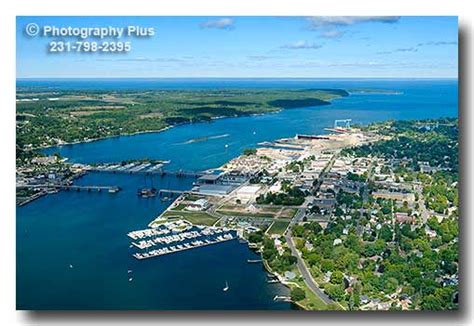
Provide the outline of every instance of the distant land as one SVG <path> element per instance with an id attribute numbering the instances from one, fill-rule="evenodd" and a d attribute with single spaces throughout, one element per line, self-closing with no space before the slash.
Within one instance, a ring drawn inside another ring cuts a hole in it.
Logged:
<path id="1" fill-rule="evenodd" d="M 274 112 L 284 109 L 329 105 L 331 100 L 350 95 L 347 91 L 340 89 L 309 89 L 305 90 L 247 89 L 197 90 L 124 90 L 120 91 L 100 90 L 57 90 L 48 88 L 20 87 L 17 91 L 17 122 L 20 126 L 17 135 L 17 148 L 21 150 L 87 141 L 113 136 L 162 130 L 175 125 L 207 121 L 219 118 L 244 116 Z"/>

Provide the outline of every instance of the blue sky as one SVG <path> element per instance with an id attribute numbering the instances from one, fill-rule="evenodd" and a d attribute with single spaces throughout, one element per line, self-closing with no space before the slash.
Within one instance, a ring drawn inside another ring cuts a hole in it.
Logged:
<path id="1" fill-rule="evenodd" d="M 22 78 L 153 77 L 157 78 L 174 77 L 275 77 L 329 78 L 457 78 L 458 54 L 457 46 L 458 34 L 457 17 L 390 17 L 386 16 L 348 17 L 227 17 L 17 17 L 17 77 Z M 123 26 L 136 25 L 155 28 L 155 36 L 146 38 L 124 38 L 120 41 L 131 41 L 132 50 L 125 54 L 48 53 L 46 44 L 57 39 L 75 42 L 76 38 L 60 39 L 40 36 L 30 37 L 25 34 L 25 26 L 34 22 L 41 27 L 45 25 L 82 27 Z"/>

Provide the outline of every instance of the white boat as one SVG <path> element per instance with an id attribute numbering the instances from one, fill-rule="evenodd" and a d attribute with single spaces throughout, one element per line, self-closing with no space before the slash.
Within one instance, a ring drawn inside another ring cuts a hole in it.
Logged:
<path id="1" fill-rule="evenodd" d="M 223 289 L 224 292 L 228 291 L 229 287 L 227 280 L 225 283 L 226 285 Z"/>
<path id="2" fill-rule="evenodd" d="M 133 278 L 131 276 L 129 279 L 129 282 L 133 281 Z"/>

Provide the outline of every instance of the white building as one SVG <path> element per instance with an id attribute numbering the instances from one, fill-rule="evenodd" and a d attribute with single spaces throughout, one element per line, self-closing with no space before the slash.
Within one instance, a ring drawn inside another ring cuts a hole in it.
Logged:
<path id="1" fill-rule="evenodd" d="M 253 185 L 251 186 L 244 186 L 239 189 L 236 191 L 236 195 L 241 201 L 246 202 L 256 197 L 257 194 L 261 187 L 257 185 Z"/>
<path id="2" fill-rule="evenodd" d="M 189 211 L 202 211 L 208 208 L 209 204 L 209 202 L 205 199 L 199 199 L 188 205 L 185 209 Z"/>

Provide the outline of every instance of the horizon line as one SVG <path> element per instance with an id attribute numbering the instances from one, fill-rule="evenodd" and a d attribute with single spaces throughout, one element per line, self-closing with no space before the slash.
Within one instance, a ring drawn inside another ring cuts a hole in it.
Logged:
<path id="1" fill-rule="evenodd" d="M 458 76 L 454 77 L 205 77 L 207 76 L 199 77 L 145 77 L 141 76 L 133 77 L 98 77 L 93 77 L 16 77 L 16 80 L 50 80 L 57 79 L 55 80 L 66 79 L 80 80 L 89 79 L 106 79 L 110 80 L 117 79 L 115 80 L 126 79 L 288 79 L 286 80 L 292 79 L 299 80 L 306 79 L 313 80 L 322 79 L 326 80 L 337 79 L 390 79 L 394 80 L 401 79 L 424 80 L 441 79 L 446 79 L 457 80 L 460 78 Z"/>

